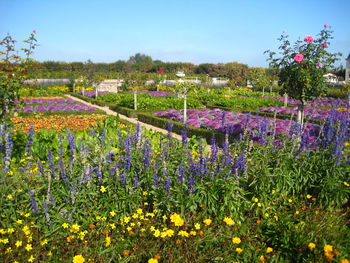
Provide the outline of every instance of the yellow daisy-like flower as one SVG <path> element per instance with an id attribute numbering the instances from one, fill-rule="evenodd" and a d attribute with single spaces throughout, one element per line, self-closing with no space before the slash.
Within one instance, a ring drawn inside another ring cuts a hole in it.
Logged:
<path id="1" fill-rule="evenodd" d="M 333 251 L 333 246 L 331 245 L 325 245 L 324 247 L 324 251 L 325 253 L 329 253 Z"/>
<path id="2" fill-rule="evenodd" d="M 106 236 L 105 245 L 106 247 L 110 246 L 111 242 L 111 237 L 107 235 Z"/>
<path id="3" fill-rule="evenodd" d="M 13 195 L 12 194 L 8 194 L 10 195 L 7 195 L 7 199 L 13 199 Z"/>
<path id="4" fill-rule="evenodd" d="M 110 214 L 113 218 L 116 214 L 116 212 L 112 211 L 111 210 Z"/>
<path id="5" fill-rule="evenodd" d="M 81 263 L 85 262 L 85 258 L 80 254 L 73 257 L 73 263 Z"/>
<path id="6" fill-rule="evenodd" d="M 77 224 L 73 224 L 70 230 L 70 232 L 74 233 L 78 233 L 80 228 L 81 227 Z"/>
<path id="7" fill-rule="evenodd" d="M 43 246 L 47 244 L 48 244 L 48 240 L 46 239 L 44 239 L 44 240 L 40 242 L 41 246 Z"/>
<path id="8" fill-rule="evenodd" d="M 209 226 L 212 222 L 212 220 L 210 219 L 206 219 L 202 222 L 206 225 Z"/>
<path id="9" fill-rule="evenodd" d="M 190 231 L 190 233 L 189 234 L 193 236 L 196 236 L 197 232 L 196 234 L 196 231 Z"/>
<path id="10" fill-rule="evenodd" d="M 66 223 L 63 223 L 62 226 L 62 227 L 66 229 L 70 226 Z"/>
<path id="11" fill-rule="evenodd" d="M 308 248 L 311 250 L 315 248 L 316 246 L 316 244 L 311 242 L 308 244 Z"/>
<path id="12" fill-rule="evenodd" d="M 29 251 L 33 249 L 31 244 L 27 244 L 25 247 L 25 250 Z"/>
<path id="13" fill-rule="evenodd" d="M 148 260 L 148 263 L 158 263 L 158 260 L 154 258 L 152 258 Z"/>
<path id="14" fill-rule="evenodd" d="M 241 248 L 236 248 L 235 251 L 240 254 L 241 253 L 243 252 L 243 249 Z"/>
<path id="15" fill-rule="evenodd" d="M 341 258 L 340 263 L 350 263 L 350 261 L 347 259 L 342 259 Z"/>
<path id="16" fill-rule="evenodd" d="M 108 190 L 103 186 L 101 186 L 100 189 L 101 192 L 104 193 Z"/>
<path id="17" fill-rule="evenodd" d="M 343 184 L 348 187 L 350 187 L 350 184 L 348 182 L 344 181 Z"/>
<path id="18" fill-rule="evenodd" d="M 241 239 L 239 237 L 236 237 L 232 238 L 233 245 L 234 244 L 240 244 L 241 243 Z"/>
<path id="19" fill-rule="evenodd" d="M 23 242 L 21 241 L 16 241 L 15 245 L 17 248 L 21 246 L 22 246 Z"/>
<path id="20" fill-rule="evenodd" d="M 233 219 L 229 217 L 226 217 L 222 220 L 228 225 L 233 225 L 234 223 Z"/>
<path id="21" fill-rule="evenodd" d="M 32 254 L 28 260 L 28 262 L 34 262 L 35 258 Z"/>
<path id="22" fill-rule="evenodd" d="M 189 233 L 185 231 L 182 230 L 178 232 L 178 235 L 184 237 L 189 237 Z"/>
<path id="23" fill-rule="evenodd" d="M 30 213 L 26 213 L 25 215 L 24 213 L 24 217 L 28 218 L 31 214 Z"/>
<path id="24" fill-rule="evenodd" d="M 308 194 L 306 197 L 309 199 L 313 198 L 312 197 L 312 195 Z"/>
<path id="25" fill-rule="evenodd" d="M 143 212 L 144 211 L 140 208 L 138 209 L 137 210 L 137 214 L 142 214 Z"/>
<path id="26" fill-rule="evenodd" d="M 273 248 L 269 247 L 267 247 L 266 252 L 266 253 L 270 253 L 273 252 Z"/>
<path id="27" fill-rule="evenodd" d="M 200 225 L 199 223 L 196 223 L 194 226 L 196 230 L 199 230 L 201 226 Z"/>
<path id="28" fill-rule="evenodd" d="M 23 224 L 23 220 L 18 219 L 16 222 L 18 224 Z"/>
<path id="29" fill-rule="evenodd" d="M 14 228 L 8 228 L 7 230 L 7 234 L 8 232 L 10 234 L 15 232 Z"/>

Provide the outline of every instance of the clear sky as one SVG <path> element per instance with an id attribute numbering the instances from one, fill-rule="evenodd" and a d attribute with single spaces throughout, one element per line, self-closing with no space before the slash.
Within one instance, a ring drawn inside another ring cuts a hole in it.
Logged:
<path id="1" fill-rule="evenodd" d="M 35 28 L 40 45 L 35 51 L 34 58 L 39 61 L 53 60 L 70 62 L 90 59 L 94 62 L 113 62 L 119 60 L 126 60 L 136 53 L 142 53 L 166 62 L 217 63 L 225 63 L 234 61 L 254 66 L 268 67 L 267 56 L 262 53 L 267 49 L 276 50 L 279 44 L 277 39 L 283 31 L 287 32 L 292 42 L 307 35 L 317 35 L 325 23 L 332 26 L 334 39 L 331 43 L 330 51 L 343 53 L 340 63 L 345 65 L 345 59 L 350 52 L 350 0 L 182 0 L 13 0 L 0 0 L 0 36 L 1 40 L 8 32 L 15 40 L 24 40 Z"/>

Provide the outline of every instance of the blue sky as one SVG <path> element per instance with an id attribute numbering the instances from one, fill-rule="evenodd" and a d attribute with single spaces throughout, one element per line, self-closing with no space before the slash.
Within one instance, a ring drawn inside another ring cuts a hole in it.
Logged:
<path id="1" fill-rule="evenodd" d="M 283 31 L 287 32 L 292 42 L 307 35 L 316 35 L 326 23 L 332 26 L 334 39 L 331 43 L 330 51 L 343 53 L 340 63 L 344 65 L 345 59 L 350 52 L 350 0 L 335 0 L 331 1 L 319 0 L 181 0 L 173 1 L 147 0 L 0 0 L 0 34 L 1 40 L 8 32 L 15 40 L 24 40 L 35 28 L 40 45 L 33 56 L 37 61 L 85 61 L 90 58 L 93 62 L 113 62 L 120 59 L 125 60 L 136 53 L 143 53 L 149 55 L 154 59 L 170 62 L 213 63 L 225 63 L 235 61 L 253 66 L 267 67 L 266 57 L 263 53 L 266 49 L 277 50 L 278 44 L 277 39 Z"/>

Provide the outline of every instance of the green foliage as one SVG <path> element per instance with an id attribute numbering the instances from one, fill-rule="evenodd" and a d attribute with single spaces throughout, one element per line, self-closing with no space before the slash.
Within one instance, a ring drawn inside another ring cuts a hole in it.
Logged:
<path id="1" fill-rule="evenodd" d="M 270 66 L 273 68 L 279 69 L 279 83 L 282 87 L 281 94 L 287 93 L 290 97 L 301 101 L 304 106 L 306 101 L 325 93 L 328 88 L 323 76 L 330 68 L 340 54 L 338 53 L 333 54 L 326 50 L 332 38 L 332 32 L 326 24 L 325 26 L 318 35 L 318 38 L 315 39 L 311 36 L 305 36 L 305 41 L 297 40 L 293 46 L 291 46 L 288 36 L 284 34 L 278 39 L 281 43 L 279 50 L 280 57 L 275 58 L 276 53 L 271 51 L 266 51 L 269 55 Z"/>
<path id="2" fill-rule="evenodd" d="M 21 82 L 26 76 L 26 72 L 32 61 L 30 57 L 37 45 L 36 34 L 34 30 L 27 40 L 22 41 L 29 46 L 20 50 L 24 52 L 24 59 L 19 54 L 19 50 L 15 50 L 15 40 L 8 34 L 0 43 L 1 48 L 5 48 L 0 53 L 0 120 L 8 118 L 10 113 L 12 109 L 15 105 L 15 99 L 18 99 L 19 96 L 18 91 L 21 86 Z"/>

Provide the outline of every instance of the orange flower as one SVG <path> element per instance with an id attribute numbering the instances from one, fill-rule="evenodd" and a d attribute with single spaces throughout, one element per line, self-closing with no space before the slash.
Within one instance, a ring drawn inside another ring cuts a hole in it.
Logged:
<path id="1" fill-rule="evenodd" d="M 94 224 L 90 224 L 89 227 L 90 229 L 94 229 L 95 227 L 95 225 Z"/>
<path id="2" fill-rule="evenodd" d="M 126 256 L 130 254 L 130 251 L 128 250 L 123 250 L 123 254 Z"/>

